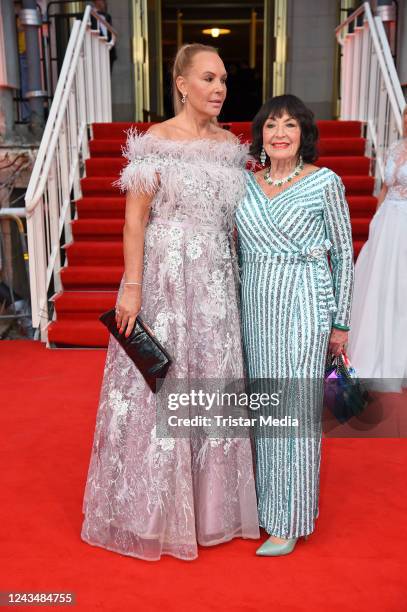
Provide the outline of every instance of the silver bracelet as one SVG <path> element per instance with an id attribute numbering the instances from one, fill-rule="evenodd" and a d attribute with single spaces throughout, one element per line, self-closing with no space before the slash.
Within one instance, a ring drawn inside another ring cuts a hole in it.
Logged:
<path id="1" fill-rule="evenodd" d="M 129 285 L 133 285 L 142 286 L 142 283 L 136 282 L 127 282 L 123 283 L 124 286 Z"/>

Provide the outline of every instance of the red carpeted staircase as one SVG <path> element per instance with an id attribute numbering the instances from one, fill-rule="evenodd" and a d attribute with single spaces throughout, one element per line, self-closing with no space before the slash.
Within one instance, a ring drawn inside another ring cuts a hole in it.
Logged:
<path id="1" fill-rule="evenodd" d="M 65 247 L 68 265 L 61 270 L 61 278 L 64 291 L 55 297 L 56 320 L 49 325 L 49 342 L 56 346 L 103 347 L 107 345 L 108 334 L 98 319 L 100 313 L 114 306 L 117 290 L 123 271 L 122 234 L 124 218 L 125 199 L 112 185 L 125 161 L 121 155 L 121 148 L 125 141 L 125 131 L 132 125 L 127 123 L 93 124 L 93 139 L 90 144 L 91 157 L 86 162 L 86 177 L 82 181 L 82 198 L 76 202 L 78 217 L 72 224 L 73 242 Z M 369 222 L 376 208 L 376 198 L 372 196 L 374 180 L 369 175 L 370 160 L 364 156 L 365 142 L 361 135 L 361 126 L 360 122 L 320 121 L 318 125 L 320 133 L 319 151 L 320 155 L 317 165 L 329 167 L 341 176 L 345 185 L 351 214 L 355 256 L 367 238 Z M 250 140 L 250 123 L 234 123 L 226 126 L 245 140 Z M 140 131 L 147 129 L 150 124 L 138 124 Z"/>

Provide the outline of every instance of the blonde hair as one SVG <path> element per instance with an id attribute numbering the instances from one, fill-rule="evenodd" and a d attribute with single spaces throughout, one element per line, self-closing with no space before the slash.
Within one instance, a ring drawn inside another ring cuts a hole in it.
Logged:
<path id="1" fill-rule="evenodd" d="M 183 45 L 178 51 L 174 60 L 172 75 L 172 90 L 174 113 L 176 115 L 180 112 L 183 106 L 181 100 L 182 96 L 176 84 L 176 80 L 178 76 L 184 76 L 191 65 L 196 54 L 200 52 L 211 52 L 219 55 L 217 49 L 212 46 L 196 43 Z"/>

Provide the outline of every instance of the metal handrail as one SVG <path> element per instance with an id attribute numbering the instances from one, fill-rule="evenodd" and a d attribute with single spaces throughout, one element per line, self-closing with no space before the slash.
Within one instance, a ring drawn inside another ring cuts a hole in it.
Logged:
<path id="1" fill-rule="evenodd" d="M 369 2 L 365 2 L 335 29 L 336 37 L 342 49 L 341 94 L 341 120 L 357 120 L 366 125 L 366 153 L 374 161 L 375 188 L 379 189 L 384 177 L 384 166 L 385 152 L 390 144 L 403 135 L 402 113 L 406 104 L 391 52 L 389 43 L 380 17 L 373 17 Z M 355 26 L 352 32 L 348 32 L 351 25 Z M 360 19 L 363 14 L 363 24 L 360 24 Z"/>
<path id="2" fill-rule="evenodd" d="M 49 168 L 55 152 L 55 148 L 60 128 L 66 109 L 68 97 L 76 65 L 75 60 L 79 54 L 80 48 L 77 44 L 78 32 L 86 24 L 85 20 L 81 24 L 78 20 L 74 23 L 67 49 L 65 53 L 64 60 L 50 112 L 44 131 L 27 191 L 25 200 L 27 213 L 32 211 L 38 203 L 44 191 L 46 181 L 48 176 Z M 35 179 L 39 181 L 38 185 Z"/>
<path id="3" fill-rule="evenodd" d="M 352 14 L 348 16 L 349 17 L 336 27 L 335 31 L 339 44 L 343 45 L 343 37 L 341 41 L 340 37 L 344 36 L 346 27 L 355 21 L 357 17 L 365 12 L 365 7 L 363 3 L 359 8 L 355 10 Z"/>
<path id="4" fill-rule="evenodd" d="M 402 84 L 397 73 L 384 27 L 381 18 L 377 17 L 375 19 L 378 35 L 382 45 L 382 48 L 390 78 L 389 83 L 393 88 L 396 99 L 398 104 L 398 108 L 402 115 L 406 102 L 402 90 Z M 402 131 L 402 126 L 400 123 L 400 134 Z M 386 44 L 383 44 L 384 40 Z"/>
<path id="5" fill-rule="evenodd" d="M 89 21 L 90 14 L 108 26 L 114 37 L 108 44 L 109 48 L 114 44 L 117 34 L 104 18 L 99 15 L 88 4 L 86 8 L 82 22 L 76 21 L 73 26 L 67 49 L 65 53 L 64 60 L 55 93 L 54 98 L 39 149 L 33 171 L 34 177 L 36 168 L 41 167 L 42 171 L 39 177 L 41 183 L 35 188 L 35 183 L 30 181 L 27 189 L 26 200 L 26 206 L 27 212 L 31 211 L 37 204 L 43 193 L 48 174 L 55 150 L 57 139 L 68 101 L 69 93 L 75 73 L 84 33 Z"/>
<path id="6" fill-rule="evenodd" d="M 60 270 L 63 266 L 62 257 L 62 246 L 72 240 L 71 222 L 73 218 L 72 197 L 77 200 L 81 195 L 81 180 L 85 161 L 89 156 L 89 126 L 94 122 L 111 122 L 112 116 L 109 51 L 116 38 L 116 31 L 87 4 L 82 20 L 76 20 L 73 25 L 50 111 L 25 197 L 28 235 L 30 284 L 33 327 L 39 328 L 43 340 L 47 340 L 49 293 L 61 290 Z M 107 26 L 112 36 L 111 42 L 97 30 L 91 29 L 90 16 Z"/>

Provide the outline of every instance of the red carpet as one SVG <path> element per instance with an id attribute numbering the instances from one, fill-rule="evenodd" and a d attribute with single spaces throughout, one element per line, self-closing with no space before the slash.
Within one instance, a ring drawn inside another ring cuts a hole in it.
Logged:
<path id="1" fill-rule="evenodd" d="M 65 247 L 68 265 L 60 272 L 64 291 L 55 298 L 56 320 L 49 325 L 49 340 L 52 345 L 101 347 L 106 346 L 108 334 L 98 321 L 99 313 L 114 305 L 117 288 L 123 272 L 122 233 L 124 218 L 125 199 L 112 185 L 125 161 L 121 155 L 121 149 L 125 142 L 125 131 L 132 125 L 127 123 L 97 124 L 93 126 L 94 138 L 90 144 L 91 157 L 86 162 L 86 177 L 82 181 L 82 198 L 76 202 L 78 217 L 72 224 L 73 242 Z M 357 122 L 322 121 L 318 123 L 320 134 L 318 165 L 331 168 L 341 176 L 346 188 L 351 214 L 355 255 L 359 252 L 368 235 L 368 226 L 376 207 L 376 198 L 372 197 L 374 179 L 368 175 L 370 160 L 364 157 L 365 142 L 361 135 L 361 124 Z M 228 124 L 229 129 L 245 141 L 251 139 L 251 124 L 247 122 Z M 138 124 L 139 131 L 144 131 L 151 124 Z"/>
<path id="2" fill-rule="evenodd" d="M 407 544 L 407 495 L 405 485 L 407 466 L 407 444 L 405 439 L 325 439 L 323 450 L 320 515 L 316 531 L 306 543 L 301 540 L 293 554 L 284 558 L 260 559 L 255 556 L 256 541 L 236 541 L 209 549 L 200 548 L 198 561 L 184 562 L 169 557 L 157 562 L 144 562 L 87 545 L 79 539 L 82 521 L 81 506 L 93 436 L 105 351 L 50 351 L 39 343 L 24 341 L 2 341 L 0 345 L 0 366 L 2 374 L 2 408 L 1 412 L 2 454 L 1 554 L 2 565 L 0 590 L 61 592 L 74 591 L 77 597 L 76 610 L 91 612 L 95 610 L 157 612 L 161 610 L 182 611 L 308 612 L 404 612 L 407 608 L 406 554 Z"/>

